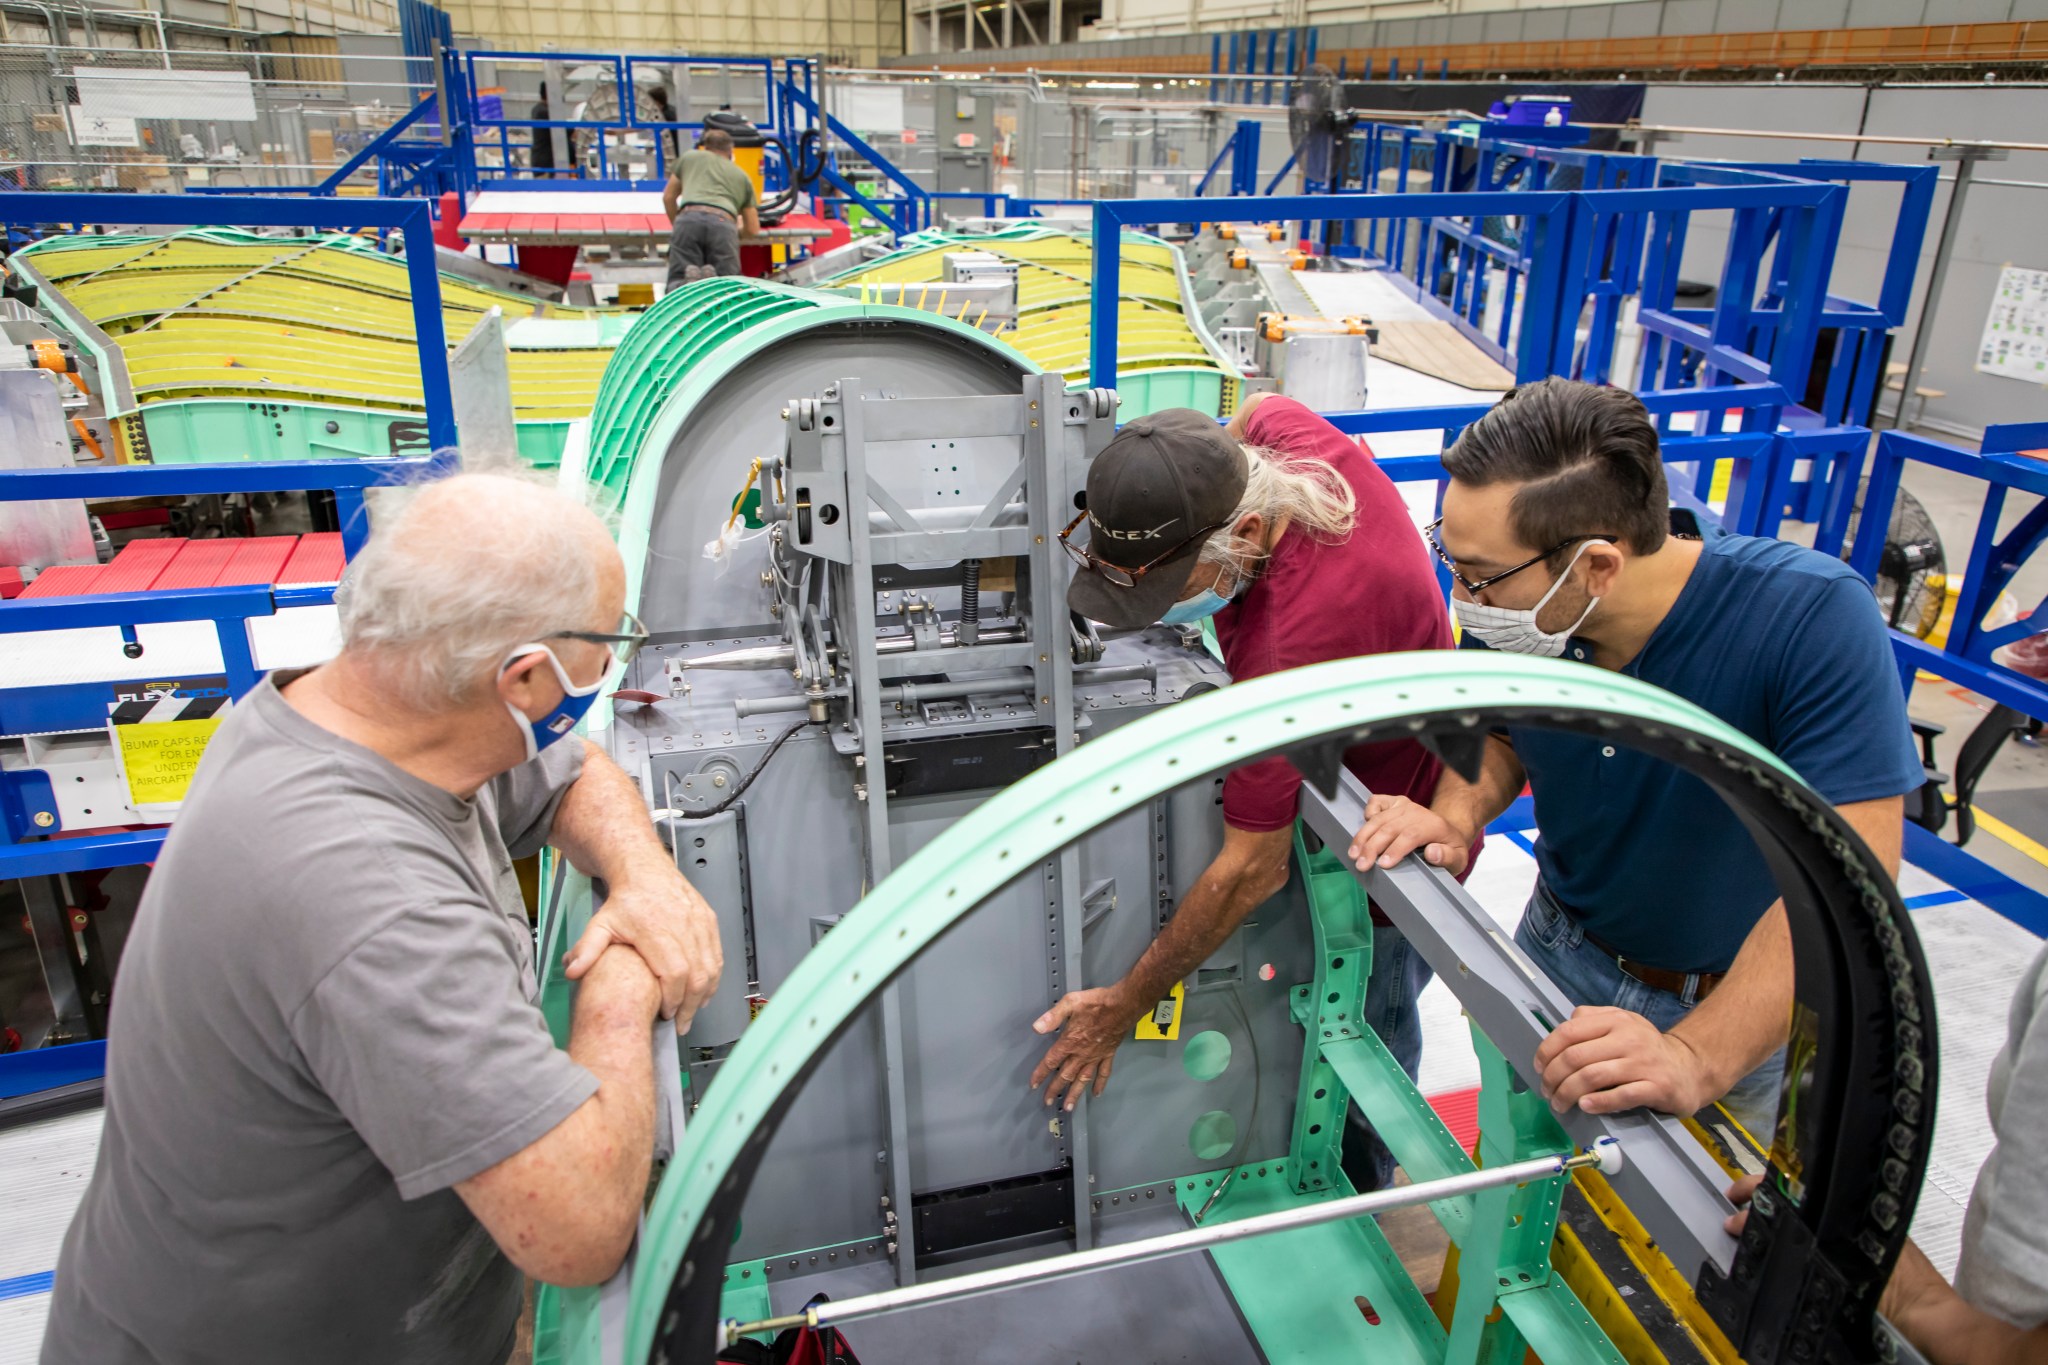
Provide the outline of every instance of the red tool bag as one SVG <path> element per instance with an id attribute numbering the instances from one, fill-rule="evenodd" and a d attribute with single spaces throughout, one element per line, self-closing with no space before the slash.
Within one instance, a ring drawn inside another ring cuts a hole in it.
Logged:
<path id="1" fill-rule="evenodd" d="M 770 1346 L 746 1338 L 722 1351 L 716 1359 L 728 1365 L 860 1365 L 859 1360 L 836 1326 L 790 1328 L 779 1334 Z M 810 1301 L 812 1305 L 823 1300 L 821 1296 Z"/>

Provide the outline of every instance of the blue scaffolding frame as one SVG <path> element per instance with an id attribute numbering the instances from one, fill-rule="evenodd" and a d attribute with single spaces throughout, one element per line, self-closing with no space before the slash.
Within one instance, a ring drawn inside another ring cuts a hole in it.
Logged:
<path id="1" fill-rule="evenodd" d="M 1424 266 L 1419 280 L 1380 260 L 1393 280 L 1525 381 L 1584 369 L 1576 334 L 1588 306 L 1609 335 L 1588 340 L 1591 354 L 1611 345 L 1631 267 L 1616 265 L 1613 252 L 1649 242 L 1639 320 L 1664 357 L 1698 351 L 1701 362 L 1644 368 L 1644 390 L 1769 382 L 1788 395 L 1802 391 L 1823 301 L 1827 272 L 1815 263 L 1831 261 L 1847 190 L 1833 183 L 1686 168 L 1700 183 L 1661 184 L 1655 188 L 1532 189 L 1402 194 L 1354 193 L 1246 199 L 1098 201 L 1094 213 L 1094 242 L 1119 244 L 1123 228 L 1187 222 L 1193 216 L 1212 222 L 1300 221 L 1305 232 L 1312 224 L 1388 223 L 1390 238 L 1404 221 L 1456 243 L 1443 280 L 1429 263 L 1434 252 L 1416 252 Z M 1795 263 L 1786 294 L 1768 310 L 1773 325 L 1766 334 L 1755 327 L 1754 280 L 1758 265 L 1732 246 L 1724 268 L 1722 293 L 1706 326 L 1659 310 L 1676 295 L 1678 247 L 1691 213 L 1726 209 L 1736 213 L 1743 245 L 1763 238 L 1766 225 Z M 1093 261 L 1090 355 L 1092 384 L 1115 387 L 1119 250 L 1097 249 Z M 1490 289 L 1505 290 L 1498 328 L 1490 336 L 1472 320 Z M 1489 217 L 1518 219 L 1517 239 L 1511 246 L 1474 232 Z M 1774 430 L 1781 412 L 1775 408 L 1744 409 L 1745 430 Z M 1738 349 L 1760 335 L 1770 346 L 1762 356 Z"/>
<path id="2" fill-rule="evenodd" d="M 458 445 L 429 209 L 424 200 L 237 197 L 229 199 L 133 194 L 0 192 L 0 222 L 10 226 L 98 223 L 168 227 L 219 224 L 314 229 L 398 228 L 421 247 L 405 257 L 419 351 L 429 442 L 439 452 Z M 0 471 L 0 502 L 274 491 L 332 491 L 346 555 L 353 556 L 367 536 L 362 490 L 448 467 L 434 460 L 318 461 Z M 332 587 L 228 587 L 0 601 L 0 633 L 116 627 L 133 643 L 137 626 L 172 621 L 207 621 L 213 623 L 231 695 L 243 695 L 259 676 L 248 639 L 248 620 L 289 607 L 330 603 Z M 27 771 L 0 773 L 0 881 L 92 871 L 150 862 L 162 845 L 164 829 L 105 831 L 60 838 L 46 777 Z M 21 733 L 105 720 L 106 689 L 100 686 L 0 689 L 0 733 Z M 35 813 L 48 812 L 53 823 L 37 824 Z"/>
<path id="3" fill-rule="evenodd" d="M 2048 684 L 1996 661 L 1994 651 L 2048 629 L 2048 599 L 2012 624 L 1987 629 L 1983 620 L 2021 568 L 2048 540 L 2048 500 L 2035 504 L 2008 529 L 2000 529 L 2008 494 L 2015 492 L 2048 499 L 2048 464 L 2024 452 L 2048 449 L 2048 422 L 1990 426 L 1977 453 L 1893 429 L 1880 434 L 1863 497 L 1863 509 L 1848 563 L 1874 585 L 1906 463 L 1922 463 L 1980 481 L 1984 493 L 1947 640 L 1938 647 L 1900 630 L 1891 631 L 1903 683 L 1909 689 L 1915 669 L 1926 669 L 2032 717 L 2048 719 Z M 1836 547 L 1841 543 L 1840 527 L 1829 525 Z"/>
<path id="4" fill-rule="evenodd" d="M 422 394 L 430 449 L 454 448 L 459 441 L 450 387 L 438 272 L 433 249 L 433 225 L 427 202 L 421 199 L 244 197 L 206 199 L 176 194 L 0 192 L 0 225 L 33 229 L 52 224 L 106 223 L 160 227 L 239 226 L 348 231 L 367 228 L 402 230 L 409 248 L 404 257 L 418 349 L 422 359 Z"/>

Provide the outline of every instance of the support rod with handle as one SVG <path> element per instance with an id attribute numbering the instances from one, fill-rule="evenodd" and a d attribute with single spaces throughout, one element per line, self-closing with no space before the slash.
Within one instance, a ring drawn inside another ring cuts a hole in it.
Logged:
<path id="1" fill-rule="evenodd" d="M 1595 1167 L 1608 1174 L 1620 1171 L 1623 1161 L 1620 1144 L 1604 1136 L 1587 1152 L 1572 1156 L 1547 1156 L 1422 1183 L 1396 1187 L 1185 1230 L 1135 1242 L 1111 1246 L 838 1300 L 817 1303 L 795 1314 L 748 1323 L 729 1320 L 722 1329 L 723 1347 L 746 1335 L 798 1327 L 832 1326 L 890 1313 L 1192 1252 L 1215 1246 L 1465 1195 L 1487 1189 L 1556 1177 L 1578 1168 Z"/>

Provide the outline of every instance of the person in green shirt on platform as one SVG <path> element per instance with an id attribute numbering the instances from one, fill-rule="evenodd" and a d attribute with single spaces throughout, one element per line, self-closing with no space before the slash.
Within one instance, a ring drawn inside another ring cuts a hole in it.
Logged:
<path id="1" fill-rule="evenodd" d="M 735 164 L 732 137 L 716 127 L 703 133 L 696 148 L 676 159 L 663 193 L 664 208 L 673 225 L 668 255 L 667 287 L 672 289 L 689 280 L 711 274 L 739 275 L 739 234 L 742 227 L 749 236 L 760 235 L 756 193 L 752 180 Z"/>

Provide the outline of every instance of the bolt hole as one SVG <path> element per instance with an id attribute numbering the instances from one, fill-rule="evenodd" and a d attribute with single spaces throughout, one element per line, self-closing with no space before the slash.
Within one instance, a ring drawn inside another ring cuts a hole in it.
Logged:
<path id="1" fill-rule="evenodd" d="M 1370 1300 L 1365 1295 L 1359 1295 L 1354 1298 L 1355 1304 L 1368 1324 L 1375 1327 L 1381 1325 L 1381 1320 Z"/>

